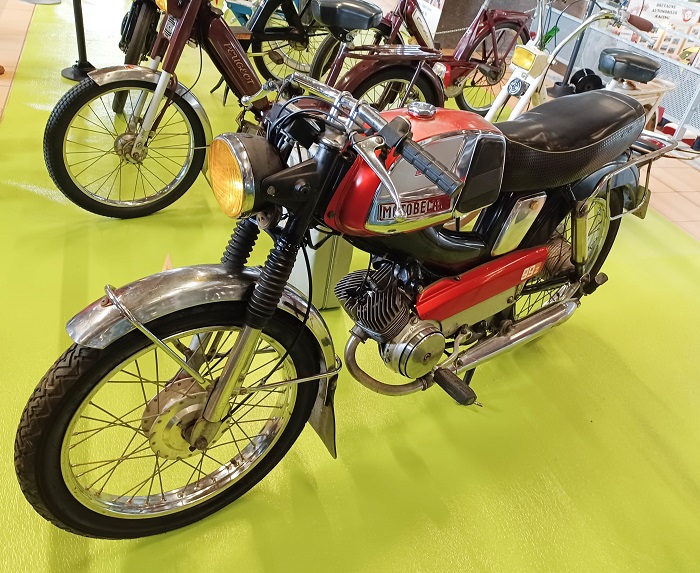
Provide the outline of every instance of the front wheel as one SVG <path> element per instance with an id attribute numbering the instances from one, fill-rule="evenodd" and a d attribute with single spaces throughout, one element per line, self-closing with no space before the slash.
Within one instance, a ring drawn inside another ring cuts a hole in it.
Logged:
<path id="1" fill-rule="evenodd" d="M 200 520 L 237 499 L 267 475 L 281 460 L 297 438 L 310 415 L 317 394 L 318 381 L 278 387 L 231 398 L 229 417 L 213 443 L 205 451 L 191 450 L 184 437 L 201 413 L 212 383 L 221 374 L 227 355 L 241 330 L 245 302 L 207 304 L 174 313 L 150 323 L 149 328 L 201 374 L 207 383 L 203 387 L 184 374 L 166 354 L 135 330 L 102 350 L 72 345 L 41 380 L 22 416 L 15 443 L 15 466 L 22 492 L 38 513 L 57 526 L 80 535 L 107 538 L 134 538 L 166 532 Z M 267 384 L 318 373 L 317 350 L 308 336 L 297 337 L 301 324 L 285 313 L 277 313 L 264 330 L 244 386 L 253 386 L 269 375 Z"/>
<path id="2" fill-rule="evenodd" d="M 425 102 L 438 106 L 439 100 L 435 88 L 423 74 L 419 75 L 414 84 L 409 87 L 415 72 L 408 68 L 401 67 L 396 69 L 388 68 L 372 74 L 352 91 L 353 98 L 361 99 L 371 104 L 376 110 L 383 111 L 408 106 L 409 103 L 417 101 Z"/>
<path id="3" fill-rule="evenodd" d="M 140 160 L 136 161 L 129 154 L 157 85 L 149 81 L 126 80 L 100 85 L 87 78 L 69 90 L 59 101 L 49 117 L 44 136 L 44 157 L 50 175 L 61 192 L 74 203 L 90 212 L 109 217 L 130 218 L 149 215 L 173 203 L 193 184 L 204 164 L 206 140 L 201 120 L 191 106 L 180 95 L 175 95 L 170 106 L 166 109 L 154 135 L 150 138 Z M 124 96 L 125 103 L 121 112 L 113 112 L 114 100 Z M 161 110 L 167 101 L 163 98 Z"/>

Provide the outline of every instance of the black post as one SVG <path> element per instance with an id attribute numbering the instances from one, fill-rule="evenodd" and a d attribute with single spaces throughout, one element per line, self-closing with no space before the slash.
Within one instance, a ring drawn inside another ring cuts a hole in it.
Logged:
<path id="1" fill-rule="evenodd" d="M 61 75 L 65 78 L 75 81 L 79 81 L 87 77 L 87 73 L 95 69 L 87 60 L 84 28 L 82 6 L 82 0 L 73 0 L 74 14 L 78 52 L 78 61 L 72 66 L 62 70 Z"/>
<path id="2" fill-rule="evenodd" d="M 574 65 L 582 44 L 586 30 L 583 30 L 578 37 L 573 48 L 563 79 L 563 84 L 568 84 L 574 69 Z M 585 20 L 592 15 L 596 5 L 595 1 L 590 0 L 585 14 L 583 20 Z"/>

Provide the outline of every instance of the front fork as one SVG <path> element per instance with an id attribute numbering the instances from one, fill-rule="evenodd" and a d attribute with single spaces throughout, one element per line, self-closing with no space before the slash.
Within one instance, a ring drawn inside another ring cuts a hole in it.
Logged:
<path id="1" fill-rule="evenodd" d="M 137 161 L 141 158 L 144 145 L 146 144 L 151 133 L 158 115 L 161 102 L 174 75 L 162 70 L 157 85 L 150 103 L 147 109 L 139 130 L 134 142 L 130 155 Z M 130 121 L 135 122 L 140 116 L 143 111 L 147 97 L 147 92 L 142 90 Z M 158 68 L 160 62 L 160 58 L 155 58 L 150 63 L 149 68 L 154 70 Z"/>
<path id="2" fill-rule="evenodd" d="M 202 414 L 195 424 L 188 438 L 190 444 L 200 450 L 206 449 L 215 438 L 230 409 L 230 398 L 240 393 L 256 351 L 263 330 L 276 311 L 311 222 L 321 190 L 316 188 L 315 199 L 304 203 L 287 221 L 276 240 L 274 248 L 270 252 L 247 305 L 243 328 L 229 353 L 221 375 L 215 382 Z M 239 221 L 221 261 L 231 272 L 241 272 L 251 252 L 259 234 L 258 226 L 250 219 Z M 326 181 L 334 162 L 333 155 L 336 150 L 321 143 L 316 156 L 318 164 L 316 182 Z"/>

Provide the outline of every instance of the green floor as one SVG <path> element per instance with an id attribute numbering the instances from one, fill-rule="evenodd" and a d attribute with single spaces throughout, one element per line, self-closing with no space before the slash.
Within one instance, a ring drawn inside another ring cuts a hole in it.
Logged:
<path id="1" fill-rule="evenodd" d="M 286 460 L 259 486 L 233 506 L 194 526 L 161 537 L 125 542 L 105 542 L 74 537 L 47 524 L 29 508 L 16 484 L 12 462 L 13 435 L 24 403 L 42 374 L 69 342 L 62 326 L 68 318 L 101 294 L 105 282 L 117 285 L 160 270 L 168 253 L 176 266 L 217 261 L 233 223 L 220 214 L 203 179 L 176 205 L 153 217 L 128 222 L 100 219 L 67 203 L 53 186 L 44 167 L 40 140 L 50 108 L 70 84 L 58 78 L 58 70 L 75 58 L 70 25 L 71 5 L 65 2 L 57 7 L 38 7 L 0 132 L 0 226 L 3 250 L 0 295 L 3 325 L 0 337 L 5 413 L 0 424 L 0 543 L 1 571 L 343 571 L 441 572 L 446 571 L 700 571 L 700 352 L 699 335 L 700 243 L 655 214 L 644 221 L 626 219 L 606 269 L 611 281 L 585 302 L 573 319 L 547 337 L 478 369 L 474 384 L 484 409 L 459 408 L 438 388 L 405 398 L 381 398 L 342 374 L 336 400 L 340 458 L 332 461 L 312 431 L 306 430 Z M 90 58 L 96 66 L 119 61 L 114 34 L 121 12 L 121 2 L 85 2 Z M 233 126 L 233 109 L 207 93 L 216 78 L 209 70 L 195 90 L 212 118 L 215 133 Z M 326 314 L 340 349 L 349 324 L 339 310 Z M 197 74 L 198 57 L 192 49 L 178 74 L 185 83 Z M 261 244 L 256 261 L 261 262 L 266 248 Z"/>

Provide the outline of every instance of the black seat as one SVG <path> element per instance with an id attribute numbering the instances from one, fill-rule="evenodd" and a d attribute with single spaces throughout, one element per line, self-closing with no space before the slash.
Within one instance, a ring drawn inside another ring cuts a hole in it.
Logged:
<path id="1" fill-rule="evenodd" d="M 599 58 L 599 72 L 616 79 L 634 81 L 644 83 L 651 81 L 655 78 L 660 68 L 660 63 L 657 61 L 644 55 L 621 49 L 611 48 L 602 51 Z"/>
<path id="2" fill-rule="evenodd" d="M 382 10 L 373 4 L 359 0 L 312 0 L 312 16 L 320 23 L 332 29 L 355 30 L 367 30 L 378 26 L 382 19 Z"/>
<path id="3" fill-rule="evenodd" d="M 625 152 L 636 140 L 645 125 L 645 111 L 641 104 L 628 96 L 604 90 L 598 90 L 554 99 L 537 107 L 514 120 L 496 124 L 507 139 L 506 159 L 502 190 L 511 192 L 537 190 L 557 187 L 572 183 L 592 173 Z"/>

